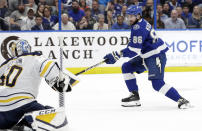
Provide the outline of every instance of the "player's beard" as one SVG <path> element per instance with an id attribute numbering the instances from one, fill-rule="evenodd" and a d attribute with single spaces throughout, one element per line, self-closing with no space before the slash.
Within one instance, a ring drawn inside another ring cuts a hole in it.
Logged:
<path id="1" fill-rule="evenodd" d="M 73 8 L 73 12 L 76 13 L 78 13 L 79 9 L 80 8 Z"/>
<path id="2" fill-rule="evenodd" d="M 138 20 L 137 18 L 135 21 L 130 21 L 130 24 L 133 25 L 137 24 Z"/>

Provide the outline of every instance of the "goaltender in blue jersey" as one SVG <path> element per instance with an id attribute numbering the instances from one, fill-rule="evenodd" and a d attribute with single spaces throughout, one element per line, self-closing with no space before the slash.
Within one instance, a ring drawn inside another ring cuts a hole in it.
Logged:
<path id="1" fill-rule="evenodd" d="M 129 97 L 122 99 L 122 106 L 127 107 L 136 106 L 140 106 L 140 99 L 138 91 L 138 86 L 136 82 L 136 78 L 134 72 L 141 73 L 147 70 L 149 74 L 148 78 L 152 83 L 154 90 L 158 91 L 164 94 L 164 95 L 178 103 L 178 108 L 182 109 L 190 107 L 190 103 L 180 95 L 176 89 L 169 85 L 164 82 L 164 71 L 167 59 L 165 54 L 168 50 L 168 48 L 164 41 L 160 38 L 158 38 L 153 28 L 147 21 L 142 18 L 142 9 L 134 4 L 127 9 L 127 14 L 129 18 L 131 26 L 131 32 L 130 41 L 125 49 L 119 51 L 115 51 L 105 56 L 104 59 L 107 59 L 106 64 L 113 64 L 121 57 L 128 57 L 132 59 L 122 65 L 122 71 L 124 78 L 126 84 L 130 93 L 131 93 Z"/>

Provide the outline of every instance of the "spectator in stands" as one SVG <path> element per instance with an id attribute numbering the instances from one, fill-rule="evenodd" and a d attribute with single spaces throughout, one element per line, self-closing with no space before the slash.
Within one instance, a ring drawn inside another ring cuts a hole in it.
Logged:
<path id="1" fill-rule="evenodd" d="M 126 4 L 129 8 L 130 5 L 136 5 L 143 8 L 146 4 L 146 1 L 148 0 L 143 0 L 143 2 L 141 2 L 138 0 L 127 0 Z"/>
<path id="2" fill-rule="evenodd" d="M 153 0 L 147 0 L 146 6 L 145 7 L 142 13 L 143 14 L 143 18 L 146 19 L 153 27 L 154 20 L 154 16 L 153 18 L 154 13 L 153 8 Z"/>
<path id="3" fill-rule="evenodd" d="M 43 23 L 45 24 L 49 24 L 52 28 L 58 21 L 58 17 L 53 15 L 51 15 L 51 11 L 50 7 L 46 7 L 44 8 L 43 17 Z"/>
<path id="4" fill-rule="evenodd" d="M 88 24 L 88 23 L 85 17 L 84 16 L 81 20 L 80 22 L 79 20 L 79 23 L 77 27 L 75 27 L 79 30 L 89 30 L 93 28 Z"/>
<path id="5" fill-rule="evenodd" d="M 169 4 L 166 2 L 163 6 L 163 13 L 167 15 L 169 17 L 170 17 L 170 13 L 171 15 Z"/>
<path id="6" fill-rule="evenodd" d="M 105 14 L 104 12 L 105 18 L 105 23 L 108 23 L 109 25 L 109 27 L 111 27 L 110 24 L 113 25 L 116 20 L 116 14 L 115 7 L 113 2 L 109 2 L 105 10 Z"/>
<path id="7" fill-rule="evenodd" d="M 108 10 L 107 13 L 106 19 L 105 20 L 108 25 L 108 29 L 111 29 L 112 25 L 116 22 L 115 17 L 114 19 L 112 10 Z"/>
<path id="8" fill-rule="evenodd" d="M 64 3 L 64 9 L 67 10 L 65 9 L 70 10 L 72 6 L 72 0 L 62 0 L 63 5 Z"/>
<path id="9" fill-rule="evenodd" d="M 189 12 L 189 8 L 188 4 L 184 3 L 186 4 L 184 4 L 182 10 L 183 8 L 182 17 L 184 21 L 186 26 L 188 25 L 188 20 L 191 16 L 191 13 Z"/>
<path id="10" fill-rule="evenodd" d="M 30 29 L 33 30 L 42 30 L 40 31 L 47 30 L 52 30 L 52 29 L 49 24 L 44 24 L 42 23 L 43 19 L 43 17 L 39 15 L 38 14 L 35 18 L 35 20 L 36 24 Z"/>
<path id="11" fill-rule="evenodd" d="M 35 21 L 34 15 L 35 15 L 34 9 L 30 8 L 29 10 L 28 8 L 27 15 L 26 17 L 22 19 L 22 23 L 21 30 L 31 30 L 32 27 L 36 24 Z"/>
<path id="12" fill-rule="evenodd" d="M 26 14 L 31 7 L 34 11 L 35 13 L 37 9 L 37 5 L 36 5 L 34 0 L 28 0 L 28 4 L 25 4 L 25 8 Z"/>
<path id="13" fill-rule="evenodd" d="M 143 11 L 144 9 L 149 7 L 150 8 L 153 10 L 154 1 L 152 0 L 147 0 L 146 3 L 145 8 L 144 6 Z"/>
<path id="14" fill-rule="evenodd" d="M 182 7 L 178 6 L 180 7 L 177 7 L 176 9 L 178 13 L 178 18 L 182 18 L 182 14 L 183 10 L 182 12 Z"/>
<path id="15" fill-rule="evenodd" d="M 171 11 L 171 18 L 168 18 L 165 22 L 165 29 L 186 29 L 186 27 L 183 20 L 179 18 L 178 19 L 178 14 L 176 10 L 175 9 Z"/>
<path id="16" fill-rule="evenodd" d="M 156 22 L 157 20 L 156 25 L 157 29 L 161 29 L 165 28 L 164 22 L 162 21 L 161 20 L 159 16 L 158 17 L 159 14 L 157 12 L 156 18 Z"/>
<path id="17" fill-rule="evenodd" d="M 114 6 L 116 7 L 114 7 L 116 12 L 115 11 L 116 16 L 121 14 L 122 8 L 122 7 L 124 4 L 124 0 L 117 0 L 117 2 Z"/>
<path id="18" fill-rule="evenodd" d="M 75 23 L 79 22 L 82 18 L 84 15 L 85 17 L 85 15 L 84 11 L 79 8 L 79 2 L 75 0 L 75 1 L 72 2 L 72 8 L 69 12 L 69 17 L 71 17 L 73 21 L 73 23 Z"/>
<path id="19" fill-rule="evenodd" d="M 112 0 L 98 0 L 99 7 L 99 11 L 100 10 L 103 15 L 105 10 L 105 9 L 109 1 L 110 2 Z"/>
<path id="20" fill-rule="evenodd" d="M 92 5 L 92 11 L 91 9 L 92 13 L 92 17 L 96 18 L 97 21 L 98 19 L 98 15 L 103 13 L 99 10 L 99 5 L 97 1 L 95 0 L 93 0 Z"/>
<path id="21" fill-rule="evenodd" d="M 18 6 L 20 3 L 19 2 L 21 1 L 17 0 L 8 0 L 8 3 L 9 11 L 12 12 L 16 10 L 18 10 Z"/>
<path id="22" fill-rule="evenodd" d="M 194 6 L 199 5 L 197 4 L 202 3 L 202 1 L 200 0 L 185 0 L 185 3 L 183 5 L 185 4 L 189 6 L 188 7 L 191 14 L 193 11 Z"/>
<path id="23" fill-rule="evenodd" d="M 46 1 L 46 5 L 51 6 L 55 6 L 55 2 L 58 2 L 58 0 L 44 0 Z"/>
<path id="24" fill-rule="evenodd" d="M 167 15 L 163 13 L 163 8 L 161 4 L 158 4 L 157 7 L 157 14 L 159 18 L 158 17 L 159 21 L 162 21 L 164 23 L 167 18 L 168 20 L 168 16 Z"/>
<path id="25" fill-rule="evenodd" d="M 99 14 L 98 17 L 98 22 L 94 24 L 93 30 L 108 30 L 108 24 L 104 23 L 104 15 L 103 14 Z"/>
<path id="26" fill-rule="evenodd" d="M 0 3 L 0 30 L 8 30 L 8 26 L 7 26 L 9 21 L 5 20 L 5 17 L 9 15 L 9 11 L 7 7 L 7 1 L 5 0 L 1 0 Z"/>
<path id="27" fill-rule="evenodd" d="M 86 4 L 91 10 L 92 8 L 92 2 L 94 1 L 90 0 L 86 0 Z"/>
<path id="28" fill-rule="evenodd" d="M 59 5 L 60 4 L 56 3 L 56 7 L 55 10 L 52 11 L 52 15 L 59 16 Z M 61 14 L 66 13 L 68 12 L 67 8 L 64 8 L 64 4 L 62 2 L 61 4 Z"/>
<path id="29" fill-rule="evenodd" d="M 126 14 L 127 6 L 125 5 L 123 6 L 122 7 L 121 16 L 125 17 L 124 18 L 124 22 L 129 25 L 130 23 L 128 18 Z"/>
<path id="30" fill-rule="evenodd" d="M 200 28 L 202 28 L 202 4 L 199 4 L 199 8 L 200 16 Z"/>
<path id="31" fill-rule="evenodd" d="M 157 4 L 159 4 L 163 5 L 165 2 L 165 0 L 157 0 Z"/>
<path id="32" fill-rule="evenodd" d="M 69 20 L 68 14 L 64 13 L 64 15 L 63 13 L 61 17 L 62 21 L 61 26 L 62 30 L 76 30 L 76 29 L 73 23 L 70 21 Z M 58 23 L 52 28 L 55 30 L 59 30 L 59 23 Z"/>
<path id="33" fill-rule="evenodd" d="M 86 5 L 86 1 L 84 0 L 80 0 L 79 3 L 80 9 L 84 10 L 83 11 L 87 8 L 90 8 Z"/>
<path id="34" fill-rule="evenodd" d="M 23 3 L 19 3 L 18 8 L 19 9 L 13 12 L 12 13 L 10 17 L 11 30 L 20 30 L 21 24 L 23 17 L 26 17 L 25 7 Z"/>
<path id="35" fill-rule="evenodd" d="M 51 4 L 53 3 L 49 3 L 52 5 L 48 5 L 48 4 L 45 6 L 49 6 L 51 11 L 51 15 L 53 15 L 57 16 L 59 15 L 55 13 L 58 12 L 56 13 L 60 12 L 58 10 L 58 3 L 59 5 L 58 0 L 54 0 L 53 2 L 55 3 Z"/>
<path id="36" fill-rule="evenodd" d="M 175 9 L 179 6 L 181 6 L 179 2 L 177 1 L 179 0 L 170 0 L 170 2 L 168 2 L 170 9 L 171 10 Z"/>
<path id="37" fill-rule="evenodd" d="M 183 10 L 182 12 L 182 7 L 177 7 L 176 9 L 178 14 L 178 18 L 180 18 L 184 21 L 185 21 L 183 17 L 182 18 L 182 14 Z"/>
<path id="38" fill-rule="evenodd" d="M 192 16 L 188 19 L 188 28 L 200 28 L 200 24 L 202 24 L 199 22 L 202 22 L 200 16 L 200 11 L 198 6 L 195 6 L 193 10 Z"/>
<path id="39" fill-rule="evenodd" d="M 39 4 L 41 5 L 38 5 L 36 13 L 36 15 L 39 15 L 43 17 L 43 14 L 45 6 L 43 4 Z"/>
<path id="40" fill-rule="evenodd" d="M 90 8 L 86 8 L 85 10 L 85 14 L 86 16 L 85 17 L 88 23 L 91 28 L 92 29 L 93 29 L 93 25 L 96 23 L 96 19 L 95 18 L 91 16 L 91 9 Z"/>
<path id="41" fill-rule="evenodd" d="M 39 4 L 47 5 L 46 0 L 39 0 L 39 1 L 38 5 Z"/>
<path id="42" fill-rule="evenodd" d="M 125 23 L 124 22 L 124 17 L 120 15 L 118 16 L 117 17 L 117 21 L 114 25 L 113 23 L 112 29 L 120 29 L 120 30 L 124 29 L 128 29 L 131 27 Z"/>

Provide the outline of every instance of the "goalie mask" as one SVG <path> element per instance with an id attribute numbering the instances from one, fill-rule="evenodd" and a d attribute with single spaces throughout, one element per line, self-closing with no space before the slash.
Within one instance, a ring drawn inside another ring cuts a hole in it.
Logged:
<path id="1" fill-rule="evenodd" d="M 30 53 L 31 51 L 31 47 L 26 40 L 19 40 L 17 41 L 12 43 L 10 49 L 9 47 L 10 51 L 10 52 L 12 56 L 13 57 L 27 53 Z"/>

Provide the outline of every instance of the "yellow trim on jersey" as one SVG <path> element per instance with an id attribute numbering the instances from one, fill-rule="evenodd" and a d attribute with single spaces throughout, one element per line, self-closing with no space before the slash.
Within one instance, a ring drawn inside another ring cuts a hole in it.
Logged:
<path id="1" fill-rule="evenodd" d="M 24 99 L 30 99 L 34 97 L 22 96 L 15 96 L 17 97 L 10 98 L 6 100 L 0 100 L 0 103 L 7 103 L 15 100 Z"/>
<path id="2" fill-rule="evenodd" d="M 53 62 L 54 61 L 49 61 L 45 66 L 41 73 L 40 74 L 40 75 L 42 78 L 50 66 Z"/>
<path id="3" fill-rule="evenodd" d="M 40 115 L 36 117 L 36 119 L 49 123 L 53 120 L 57 113 L 52 113 L 50 114 Z"/>

